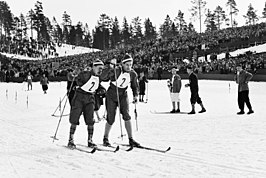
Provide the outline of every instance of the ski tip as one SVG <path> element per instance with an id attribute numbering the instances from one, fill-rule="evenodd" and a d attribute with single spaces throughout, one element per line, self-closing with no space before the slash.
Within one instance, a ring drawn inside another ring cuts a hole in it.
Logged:
<path id="1" fill-rule="evenodd" d="M 130 148 L 125 151 L 129 151 L 133 150 L 134 147 L 130 146 Z"/>
<path id="2" fill-rule="evenodd" d="M 118 145 L 114 151 L 115 152 L 119 151 L 120 147 Z"/>
<path id="3" fill-rule="evenodd" d="M 96 152 L 97 148 L 95 146 L 91 152 L 92 154 Z"/>
<path id="4" fill-rule="evenodd" d="M 168 147 L 166 151 L 166 152 L 172 149 L 170 148 L 172 147 Z"/>

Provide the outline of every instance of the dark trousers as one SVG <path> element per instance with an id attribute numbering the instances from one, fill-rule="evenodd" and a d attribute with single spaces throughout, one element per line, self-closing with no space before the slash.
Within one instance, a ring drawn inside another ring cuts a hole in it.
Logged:
<path id="1" fill-rule="evenodd" d="M 243 111 L 244 111 L 244 108 L 245 102 L 249 110 L 252 110 L 252 107 L 250 103 L 249 96 L 249 90 L 245 90 L 245 91 L 238 92 L 238 105 L 240 110 Z"/>

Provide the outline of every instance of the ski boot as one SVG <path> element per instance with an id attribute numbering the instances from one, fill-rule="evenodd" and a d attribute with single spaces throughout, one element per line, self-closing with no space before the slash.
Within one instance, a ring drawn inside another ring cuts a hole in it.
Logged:
<path id="1" fill-rule="evenodd" d="M 95 143 L 94 144 L 92 140 L 88 140 L 88 147 L 93 148 L 97 146 Z"/>
<path id="2" fill-rule="evenodd" d="M 75 143 L 74 145 L 74 140 L 69 140 L 68 145 L 67 146 L 71 149 L 75 149 L 76 147 Z"/>
<path id="3" fill-rule="evenodd" d="M 103 146 L 110 147 L 111 145 L 108 139 L 109 138 L 104 137 L 103 140 Z"/>
<path id="4" fill-rule="evenodd" d="M 140 144 L 133 139 L 134 138 L 129 138 L 129 145 L 132 147 L 140 147 Z"/>

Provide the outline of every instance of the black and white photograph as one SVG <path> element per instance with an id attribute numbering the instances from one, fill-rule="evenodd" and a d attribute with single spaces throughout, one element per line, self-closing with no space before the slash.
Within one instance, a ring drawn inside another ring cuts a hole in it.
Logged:
<path id="1" fill-rule="evenodd" d="M 169 0 L 163 1 L 153 0 L 104 0 L 100 1 L 86 0 L 2 0 L 0 4 L 0 145 L 0 178 L 9 178 L 151 178 L 266 178 L 266 1 L 250 0 Z"/>

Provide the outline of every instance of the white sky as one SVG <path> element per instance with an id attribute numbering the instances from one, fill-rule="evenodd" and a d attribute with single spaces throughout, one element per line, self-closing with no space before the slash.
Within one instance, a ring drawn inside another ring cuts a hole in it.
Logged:
<path id="1" fill-rule="evenodd" d="M 129 23 L 135 17 L 139 16 L 142 20 L 142 24 L 145 19 L 149 17 L 152 22 L 156 27 L 157 31 L 160 24 L 162 24 L 167 14 L 171 17 L 172 21 L 177 15 L 179 9 L 184 13 L 186 22 L 189 23 L 191 16 L 189 10 L 192 6 L 190 0 L 159 0 L 161 1 L 150 0 L 95 0 L 39 0 L 43 3 L 44 13 L 51 21 L 53 16 L 54 16 L 59 23 L 61 23 L 62 15 L 65 10 L 70 16 L 74 25 L 80 20 L 83 24 L 88 23 L 90 29 L 93 29 L 97 23 L 97 21 L 102 13 L 106 14 L 112 18 L 117 17 L 119 21 L 119 24 L 121 27 L 123 18 L 125 16 Z M 237 18 L 239 26 L 244 26 L 245 20 L 243 16 L 247 13 L 248 5 L 251 3 L 255 10 L 257 10 L 257 15 L 262 17 L 262 11 L 265 5 L 266 1 L 258 0 L 235 0 L 239 11 Z M 17 16 L 21 13 L 26 14 L 30 9 L 34 9 L 34 5 L 36 2 L 36 0 L 6 0 L 13 14 Z M 206 7 L 213 11 L 219 4 L 225 11 L 228 8 L 225 5 L 228 0 L 206 0 L 207 2 Z M 193 22 L 194 25 L 199 32 L 199 22 Z M 202 26 L 205 27 L 204 23 Z"/>

